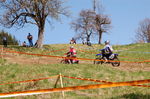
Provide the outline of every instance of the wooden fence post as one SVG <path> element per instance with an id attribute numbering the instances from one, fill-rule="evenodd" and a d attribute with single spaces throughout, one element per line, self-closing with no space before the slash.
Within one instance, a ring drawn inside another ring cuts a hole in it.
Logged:
<path id="1" fill-rule="evenodd" d="M 54 88 L 57 88 L 57 84 L 60 79 L 60 74 L 57 78 L 56 82 L 55 83 Z"/>
<path id="2" fill-rule="evenodd" d="M 63 83 L 61 73 L 60 74 L 60 80 L 61 88 L 63 88 Z M 64 91 L 62 91 L 62 95 L 64 99 Z"/>

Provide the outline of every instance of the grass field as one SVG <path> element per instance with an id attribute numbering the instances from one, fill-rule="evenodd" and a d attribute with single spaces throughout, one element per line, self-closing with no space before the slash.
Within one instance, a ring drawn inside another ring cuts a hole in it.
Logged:
<path id="1" fill-rule="evenodd" d="M 142 63 L 130 63 L 131 62 L 137 62 L 150 60 L 150 44 L 131 44 L 129 45 L 119 45 L 113 46 L 115 50 L 115 53 L 119 53 L 119 58 L 121 62 L 121 66 L 117 67 L 112 67 L 110 64 L 98 65 L 93 64 L 93 61 L 80 60 L 80 64 L 61 64 L 60 61 L 62 59 L 48 57 L 44 58 L 37 56 L 12 53 L 1 53 L 0 66 L 0 84 L 9 82 L 22 81 L 41 78 L 49 77 L 61 74 L 66 76 L 86 78 L 94 79 L 103 80 L 114 82 L 131 81 L 135 80 L 139 80 L 150 79 L 150 62 Z M 65 92 L 65 95 L 64 99 L 150 99 L 150 88 L 139 87 L 131 86 L 126 86 L 122 87 L 105 88 L 99 89 L 81 90 L 69 92 Z M 54 88 L 55 83 L 58 78 L 54 78 L 47 80 L 43 80 L 35 82 L 22 83 L 18 84 L 12 84 L 0 85 L 0 93 L 11 92 L 31 90 L 45 89 Z M 16 46 L 9 46 L 9 49 L 16 51 L 29 53 L 49 55 L 60 56 L 64 56 L 64 53 L 67 52 L 70 45 L 68 44 L 56 44 L 52 45 L 44 45 L 44 49 L 28 48 Z M 78 50 L 78 57 L 80 58 L 95 59 L 95 54 L 100 52 L 97 50 L 103 48 L 103 45 L 94 45 L 90 47 L 83 45 L 78 44 L 73 46 Z M 56 93 L 44 94 L 41 95 L 23 96 L 8 98 L 11 99 L 62 99 L 62 95 L 61 91 Z M 77 86 L 93 84 L 100 84 L 100 83 L 88 81 L 84 81 L 75 79 L 63 78 L 64 87 L 73 86 Z M 57 84 L 57 88 L 61 87 L 60 82 Z M 124 61 L 128 61 L 129 63 L 124 62 Z M 150 85 L 149 83 L 145 85 Z"/>

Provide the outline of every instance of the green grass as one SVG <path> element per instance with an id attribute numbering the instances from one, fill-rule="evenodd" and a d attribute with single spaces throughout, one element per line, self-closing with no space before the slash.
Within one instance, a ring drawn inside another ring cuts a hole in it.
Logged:
<path id="1" fill-rule="evenodd" d="M 103 80 L 115 82 L 129 81 L 136 80 L 150 79 L 150 72 L 148 71 L 139 70 L 135 71 L 126 71 L 122 69 L 118 69 L 117 67 L 113 67 L 108 65 L 80 64 L 68 64 L 70 65 L 64 64 L 50 64 L 46 65 L 40 64 L 29 64 L 31 65 L 24 64 L 24 65 L 8 63 L 6 59 L 0 59 L 0 84 L 9 82 L 20 81 L 28 80 L 33 79 L 43 78 L 52 76 L 57 75 L 60 73 L 63 75 L 75 77 L 87 78 Z M 150 99 L 150 88 L 136 87 L 131 86 L 125 87 L 127 86 L 123 87 L 118 87 L 110 88 L 96 89 L 84 90 L 68 92 L 65 92 L 65 99 Z M 56 78 L 52 78 L 54 79 L 40 81 L 36 82 L 23 83 L 19 84 L 14 84 L 0 85 L 0 93 L 19 91 L 32 90 L 43 89 L 54 88 L 55 82 L 56 82 Z M 121 57 L 122 56 L 127 56 L 133 58 L 143 58 L 147 60 L 150 59 L 150 55 L 149 54 L 141 53 L 136 53 L 124 52 L 127 51 L 148 52 L 150 52 L 149 48 L 150 44 L 131 44 L 133 45 L 115 46 L 114 47 L 115 50 L 125 50 L 123 51 L 118 51 Z M 65 49 L 65 50 L 57 52 L 53 52 L 46 54 L 49 55 L 63 56 L 65 52 L 67 52 L 70 45 L 68 44 L 58 44 L 54 45 L 45 45 L 43 49 L 30 48 L 26 48 L 15 46 L 8 47 L 14 50 L 31 53 L 36 53 L 40 54 L 46 52 L 57 50 L 66 48 Z M 25 96 L 10 98 L 8 99 L 51 99 L 49 98 L 56 99 L 62 99 L 62 95 L 61 91 L 56 93 L 45 94 L 39 95 Z M 75 79 L 63 78 L 63 81 L 64 87 L 73 86 L 77 86 L 93 84 L 100 84 L 95 82 L 85 81 Z M 104 47 L 101 45 L 94 45 L 90 47 L 84 45 L 84 46 L 80 45 L 74 45 L 74 47 L 78 49 L 96 53 L 98 53 L 98 49 L 100 49 Z M 95 58 L 95 54 L 91 54 L 83 52 L 78 51 L 78 57 L 94 59 Z M 140 61 L 138 60 L 130 59 L 126 59 L 120 58 L 123 62 L 124 60 L 129 61 Z M 29 57 L 35 57 L 37 56 L 32 56 L 24 55 L 22 56 Z M 60 85 L 60 81 L 57 86 L 59 89 Z"/>

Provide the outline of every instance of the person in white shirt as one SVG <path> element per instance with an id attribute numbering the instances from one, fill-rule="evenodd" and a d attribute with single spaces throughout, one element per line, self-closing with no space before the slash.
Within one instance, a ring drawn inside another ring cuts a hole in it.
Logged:
<path id="1" fill-rule="evenodd" d="M 110 46 L 110 41 L 108 40 L 105 41 L 105 45 L 104 48 L 100 51 L 102 51 L 102 56 L 107 58 L 108 60 L 109 58 L 113 53 L 113 49 L 111 45 Z"/>
<path id="2" fill-rule="evenodd" d="M 106 43 L 105 44 L 104 49 L 109 50 L 109 52 L 113 52 L 113 49 L 111 45 L 110 46 L 110 41 L 108 40 L 104 42 Z M 110 49 L 107 49 L 108 48 Z"/>

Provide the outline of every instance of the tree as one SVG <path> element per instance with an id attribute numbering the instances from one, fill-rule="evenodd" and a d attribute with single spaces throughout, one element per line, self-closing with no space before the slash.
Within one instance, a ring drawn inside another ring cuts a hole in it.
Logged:
<path id="1" fill-rule="evenodd" d="M 46 21 L 51 22 L 50 19 L 54 19 L 59 20 L 60 16 L 61 15 L 65 15 L 66 17 L 68 13 L 67 12 L 66 8 L 64 7 L 63 6 L 64 3 L 63 0 L 1 0 L 0 3 L 0 5 L 1 9 L 5 9 L 5 13 L 2 14 L 4 15 L 0 17 L 1 20 L 0 21 L 1 24 L 6 27 L 10 27 L 15 26 L 15 25 L 20 27 L 24 27 L 25 23 L 26 25 L 27 23 L 36 25 L 38 28 L 38 39 L 36 43 L 35 47 L 40 48 L 42 47 L 43 43 L 44 35 L 44 31 L 45 23 Z"/>
<path id="2" fill-rule="evenodd" d="M 109 30 L 111 26 L 110 27 L 111 21 L 108 17 L 108 16 L 100 14 L 97 14 L 95 19 L 96 23 L 95 25 L 96 27 L 97 32 L 99 37 L 98 38 L 98 44 L 101 44 L 102 35 L 103 33 L 108 31 Z"/>
<path id="3" fill-rule="evenodd" d="M 136 37 L 136 42 L 139 42 L 137 43 L 141 42 L 146 43 L 150 43 L 150 19 L 149 18 L 145 18 L 144 20 L 139 23 L 139 26 L 137 30 Z"/>
<path id="4" fill-rule="evenodd" d="M 77 38 L 81 38 L 83 41 L 85 38 L 86 42 L 90 42 L 90 38 L 92 34 L 93 36 L 96 32 L 95 25 L 95 19 L 94 21 L 95 17 L 95 12 L 91 10 L 82 10 L 80 13 L 79 18 L 75 19 L 77 20 L 72 21 L 71 26 L 75 31 L 75 32 L 79 33 L 78 34 Z"/>
<path id="5" fill-rule="evenodd" d="M 93 0 L 93 10 L 95 11 L 96 15 L 95 19 L 96 23 L 95 25 L 98 35 L 98 44 L 101 44 L 102 34 L 106 32 L 108 32 L 108 30 L 109 30 L 111 26 L 110 27 L 111 22 L 110 18 L 106 15 L 102 14 L 103 10 L 103 6 L 101 5 L 100 4 L 98 0 Z M 97 13 L 98 11 L 98 15 Z"/>
<path id="6" fill-rule="evenodd" d="M 0 32 L 0 45 L 3 45 L 3 38 L 4 36 L 8 39 L 7 40 L 8 45 L 19 45 L 19 43 L 17 39 L 15 37 L 8 33 L 3 30 L 1 31 Z"/>

